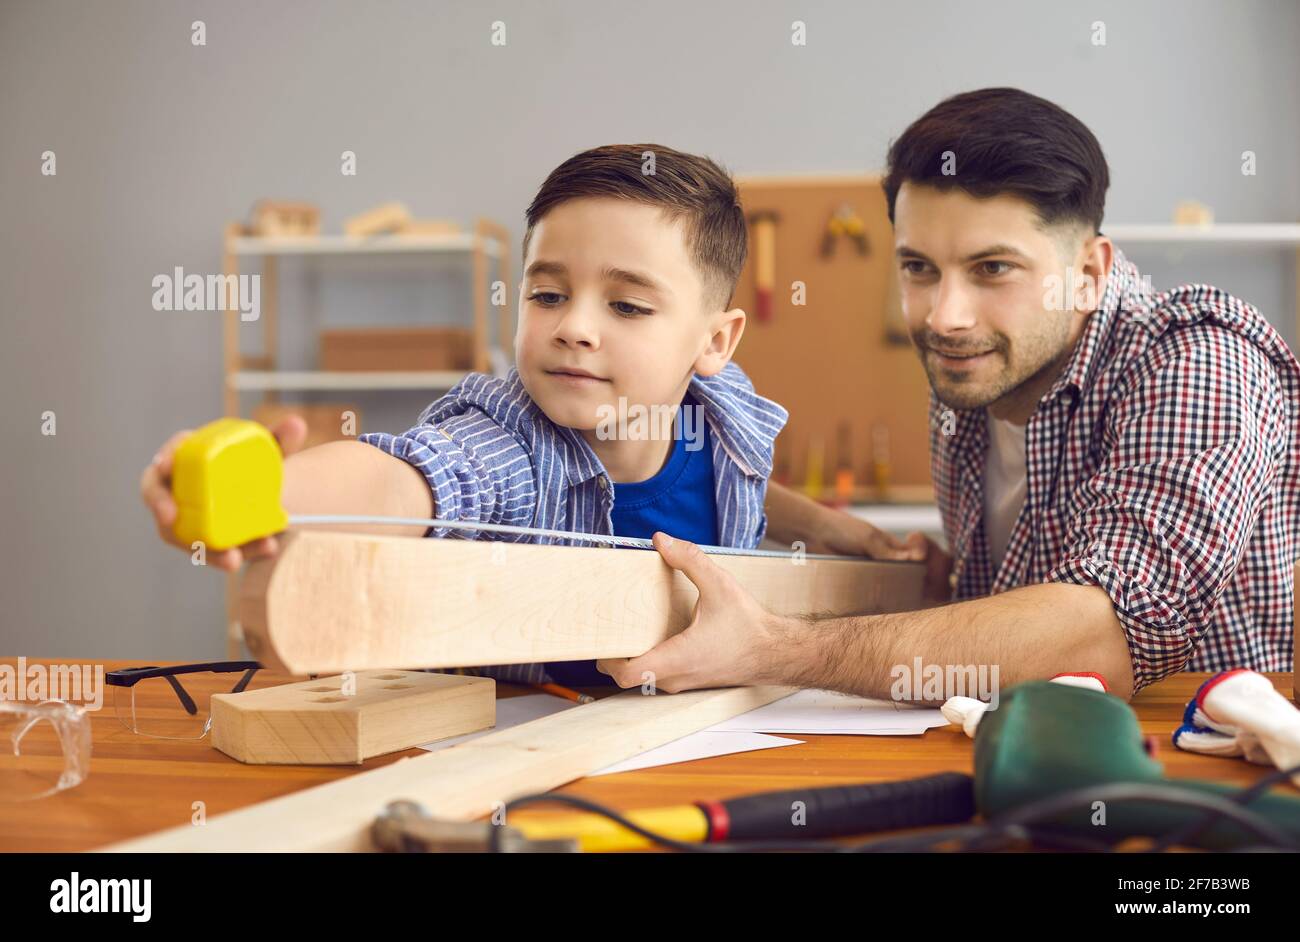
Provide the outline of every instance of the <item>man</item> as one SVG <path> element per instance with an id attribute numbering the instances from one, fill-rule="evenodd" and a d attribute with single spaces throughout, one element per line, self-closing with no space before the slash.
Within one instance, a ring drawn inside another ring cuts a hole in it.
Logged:
<path id="1" fill-rule="evenodd" d="M 652 680 L 662 690 L 774 682 L 886 697 L 897 665 L 996 665 L 1002 686 L 1065 672 L 1098 671 L 1121 697 L 1179 670 L 1290 669 L 1292 648 L 1292 569 L 1300 520 L 1300 367 L 1279 336 L 1254 308 L 1214 288 L 1195 284 L 1157 295 L 1100 229 L 1109 172 L 1099 144 L 1084 124 L 1053 104 L 1013 88 L 955 95 L 919 119 L 890 148 L 886 181 L 905 319 L 931 384 L 932 471 L 951 558 L 915 534 L 906 546 L 773 486 L 768 494 L 769 535 L 784 542 L 804 539 L 812 549 L 928 559 L 933 585 L 951 565 L 949 604 L 909 613 L 816 620 L 773 616 L 691 544 L 655 535 L 663 559 L 692 579 L 701 592 L 695 618 L 687 629 L 638 658 L 603 661 L 599 666 L 624 687 Z"/>

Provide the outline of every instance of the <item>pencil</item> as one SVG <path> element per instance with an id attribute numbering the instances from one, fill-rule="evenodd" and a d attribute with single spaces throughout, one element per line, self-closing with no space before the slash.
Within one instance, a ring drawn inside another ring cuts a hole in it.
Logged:
<path id="1" fill-rule="evenodd" d="M 536 688 L 550 694 L 564 698 L 579 704 L 583 704 L 593 702 L 594 698 L 588 695 L 580 693 L 569 688 L 553 683 L 543 683 L 532 685 Z"/>

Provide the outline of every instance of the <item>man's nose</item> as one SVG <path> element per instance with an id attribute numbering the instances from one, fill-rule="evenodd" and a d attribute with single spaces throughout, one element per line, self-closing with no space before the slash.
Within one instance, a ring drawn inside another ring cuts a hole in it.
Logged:
<path id="1" fill-rule="evenodd" d="M 941 278 L 935 290 L 934 302 L 925 324 L 935 333 L 945 334 L 968 329 L 975 326 L 974 306 L 958 278 Z"/>

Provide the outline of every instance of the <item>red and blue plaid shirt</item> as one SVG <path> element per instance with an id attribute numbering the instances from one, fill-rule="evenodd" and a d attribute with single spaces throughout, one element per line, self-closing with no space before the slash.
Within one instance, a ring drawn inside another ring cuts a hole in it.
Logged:
<path id="1" fill-rule="evenodd" d="M 1280 336 L 1253 307 L 1209 285 L 1188 285 L 1160 294 L 1141 282 L 1137 269 L 1118 252 L 1099 307 L 1090 317 L 1067 367 L 1039 404 L 1026 428 L 1026 498 L 1000 567 L 994 572 L 984 534 L 982 476 L 988 441 L 985 409 L 953 410 L 930 396 L 932 475 L 954 566 L 954 600 L 974 598 L 1029 584 L 1057 582 L 1100 586 L 1108 593 L 1126 633 L 1137 690 L 1179 670 L 1212 671 L 1242 667 L 1265 671 L 1291 670 L 1293 636 L 1293 573 L 1300 519 L 1300 367 Z"/>

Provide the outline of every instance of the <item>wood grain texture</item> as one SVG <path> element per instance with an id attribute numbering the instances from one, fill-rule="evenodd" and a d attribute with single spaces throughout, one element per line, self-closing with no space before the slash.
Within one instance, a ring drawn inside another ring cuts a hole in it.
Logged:
<path id="1" fill-rule="evenodd" d="M 688 625 L 698 593 L 691 582 L 650 551 L 457 540 L 419 539 L 301 531 L 286 534 L 278 557 L 251 563 L 244 576 L 239 611 L 246 644 L 262 664 L 293 673 L 325 673 L 383 667 L 434 668 L 637 656 Z M 801 566 L 784 557 L 712 556 L 766 608 L 776 613 L 846 615 L 922 608 L 923 565 L 865 560 L 804 560 Z"/>
<path id="2" fill-rule="evenodd" d="M 495 682 L 488 678 L 385 669 L 359 672 L 348 680 L 335 676 L 211 697 L 212 746 L 243 763 L 259 764 L 360 764 L 364 759 L 491 727 L 495 722 Z"/>
<path id="3" fill-rule="evenodd" d="M 470 820 L 492 813 L 499 803 L 529 793 L 545 791 L 777 699 L 793 691 L 779 687 L 752 687 L 647 696 L 638 691 L 625 692 L 452 747 L 210 819 L 202 828 L 184 824 L 156 835 L 104 848 L 111 852 L 261 851 L 270 852 L 372 851 L 369 826 L 391 800 L 408 799 L 422 803 L 432 816 L 453 820 Z"/>

